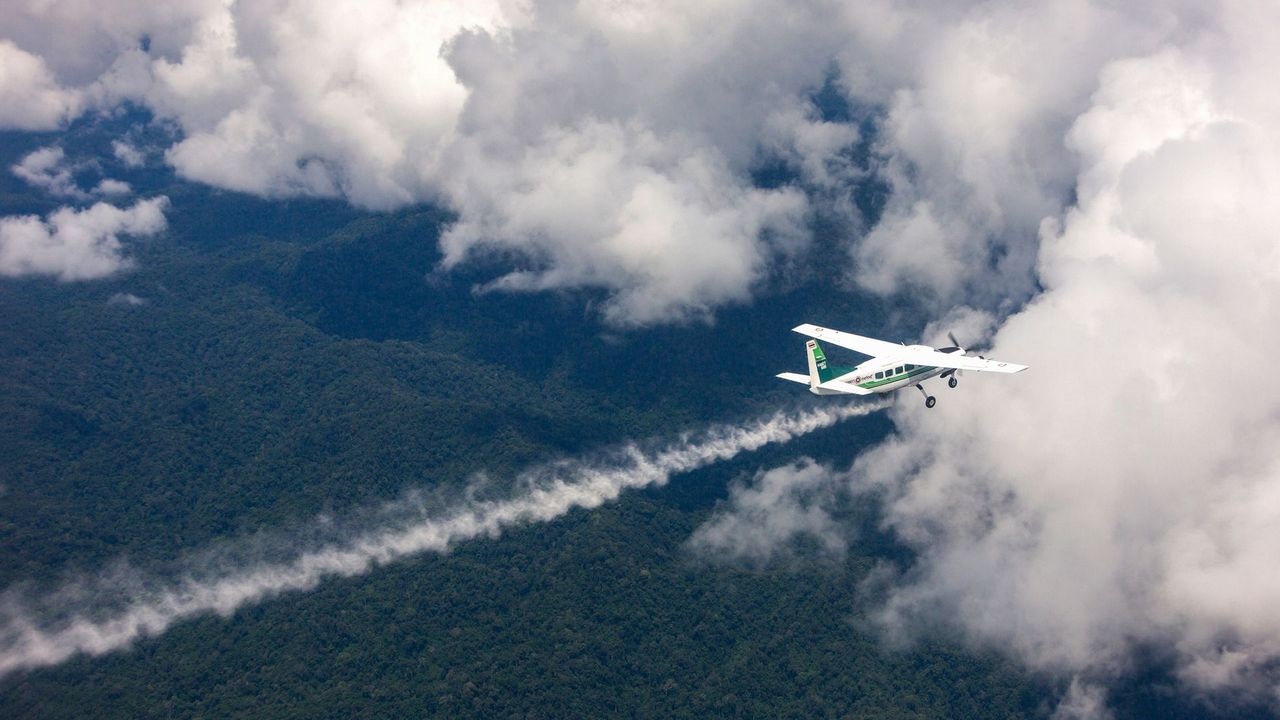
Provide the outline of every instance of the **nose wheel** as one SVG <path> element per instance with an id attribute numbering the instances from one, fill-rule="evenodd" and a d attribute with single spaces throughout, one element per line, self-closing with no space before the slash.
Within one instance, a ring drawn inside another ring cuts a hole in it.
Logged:
<path id="1" fill-rule="evenodd" d="M 948 387 L 953 389 L 957 387 L 958 381 L 956 377 L 953 375 L 947 380 Z"/>
<path id="2" fill-rule="evenodd" d="M 925 397 L 925 404 L 926 408 L 933 408 L 936 404 L 936 398 L 927 393 L 921 384 L 917 383 L 915 386 Z"/>

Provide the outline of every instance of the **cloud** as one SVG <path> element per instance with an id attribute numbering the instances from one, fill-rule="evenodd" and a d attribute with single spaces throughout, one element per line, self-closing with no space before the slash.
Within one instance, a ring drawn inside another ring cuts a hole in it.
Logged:
<path id="1" fill-rule="evenodd" d="M 183 130 L 164 158 L 186 178 L 259 195 L 344 197 L 361 206 L 383 209 L 426 200 L 456 209 L 460 222 L 446 237 L 447 268 L 480 257 L 500 257 L 511 267 L 484 290 L 599 289 L 609 294 L 603 318 L 620 326 L 689 320 L 751 297 L 775 261 L 804 252 L 810 236 L 804 219 L 814 210 L 840 219 L 854 264 L 850 276 L 877 293 L 908 289 L 923 302 L 942 308 L 960 299 L 989 308 L 1022 302 L 1034 291 L 1035 231 L 1041 218 L 1056 213 L 1070 193 L 1075 164 L 1060 137 L 1095 85 L 1098 71 L 1111 59 L 1143 53 L 1176 36 L 1193 11 L 1156 4 L 1110 9 L 1066 0 L 1032 8 L 1015 3 L 780 3 L 770 0 L 680 8 L 653 2 L 464 2 L 325 4 L 193 0 L 170 4 L 125 3 L 110 17 L 78 4 L 40 11 L 16 5 L 0 12 L 0 26 L 57 82 L 86 97 L 80 108 L 138 102 Z M 853 124 L 821 119 L 809 99 L 835 68 L 855 107 L 883 108 L 877 173 L 893 187 L 882 223 L 863 238 L 852 185 L 867 173 L 850 160 L 849 149 L 861 136 Z M 762 160 L 781 158 L 797 167 L 801 186 L 763 190 L 752 186 L 751 169 Z"/>
<path id="2" fill-rule="evenodd" d="M 997 329 L 991 355 L 1031 364 L 1031 371 L 1009 378 L 966 377 L 954 402 L 944 397 L 933 412 L 905 403 L 895 411 L 898 435 L 859 460 L 854 475 L 888 496 L 885 523 L 920 556 L 883 610 L 885 626 L 910 633 L 922 618 L 946 618 L 980 640 L 1006 649 L 1033 667 L 1101 680 L 1129 667 L 1135 644 L 1170 651 L 1183 681 L 1201 689 L 1276 689 L 1275 661 L 1280 655 L 1280 578 L 1274 571 L 1274 549 L 1280 542 L 1280 380 L 1261 369 L 1280 347 L 1272 329 L 1280 317 L 1280 212 L 1273 200 L 1280 191 L 1280 111 L 1258 95 L 1267 84 L 1273 50 L 1255 29 L 1280 20 L 1271 6 L 1225 3 L 1214 23 L 1186 36 L 1183 43 L 1107 63 L 1099 72 L 1096 90 L 1062 136 L 1076 162 L 1075 203 L 1041 223 L 1037 273 L 1045 291 Z"/>
<path id="3" fill-rule="evenodd" d="M 361 575 L 380 565 L 425 552 L 446 552 L 461 542 L 481 537 L 494 537 L 520 524 L 551 521 L 576 508 L 594 508 L 617 498 L 623 491 L 664 484 L 673 476 L 770 444 L 785 441 L 884 408 L 877 404 L 834 404 L 811 411 L 774 416 L 735 426 L 713 426 L 664 446 L 645 448 L 631 444 L 588 460 L 567 460 L 530 469 L 517 477 L 512 494 L 496 499 L 471 498 L 437 512 L 415 495 L 378 511 L 375 526 L 318 544 L 282 537 L 273 552 L 286 559 L 265 560 L 253 557 L 257 545 L 235 545 L 190 561 L 198 564 L 177 582 L 145 577 L 130 569 L 101 575 L 99 581 L 70 586 L 45 598 L 21 598 L 9 591 L 0 604 L 0 676 L 22 669 L 58 664 L 79 653 L 100 654 L 125 648 L 140 637 L 160 634 L 175 622 L 210 612 L 227 617 L 242 607 L 285 592 L 309 590 L 327 578 Z"/>
<path id="4" fill-rule="evenodd" d="M 93 189 L 92 194 L 104 196 L 118 196 L 127 195 L 132 193 L 132 187 L 126 182 L 107 178 L 100 181 Z"/>
<path id="5" fill-rule="evenodd" d="M 129 307 L 137 307 L 147 303 L 146 299 L 130 293 L 115 293 L 109 297 L 107 301 L 109 305 Z"/>
<path id="6" fill-rule="evenodd" d="M 1112 720 L 1114 714 L 1107 708 L 1105 688 L 1081 682 L 1078 678 L 1073 678 L 1064 696 L 1056 707 L 1051 720 Z"/>
<path id="7" fill-rule="evenodd" d="M 37 130 L 50 130 L 58 128 L 67 120 L 80 112 L 84 101 L 80 91 L 64 88 L 58 83 L 42 58 L 25 51 L 8 39 L 0 38 L 0 129 Z"/>
<path id="8" fill-rule="evenodd" d="M 38 149 L 28 154 L 17 164 L 11 167 L 11 171 L 18 177 L 29 184 L 43 190 L 56 197 L 79 199 L 87 199 L 89 195 L 79 188 L 73 175 L 74 168 L 67 166 L 64 150 L 56 145 Z"/>
<path id="9" fill-rule="evenodd" d="M 146 161 L 146 156 L 144 151 L 127 142 L 117 140 L 112 142 L 113 155 L 127 167 L 134 168 L 143 166 Z"/>
<path id="10" fill-rule="evenodd" d="M 594 124 L 554 134 L 526 154 L 521 165 L 501 168 L 507 174 L 455 194 L 464 218 L 446 232 L 441 243 L 448 269 L 483 251 L 517 251 L 529 258 L 530 268 L 513 272 L 490 283 L 486 289 L 529 291 L 563 287 L 601 287 L 615 291 L 604 310 L 605 318 L 617 325 L 641 324 L 706 315 L 712 308 L 733 301 L 745 301 L 773 254 L 803 243 L 804 196 L 793 190 L 757 190 L 734 177 L 721 157 L 674 138 L 660 138 L 641 128 Z M 495 172 L 490 164 L 466 177 Z M 467 158 L 466 162 L 488 163 L 488 158 Z"/>
<path id="11" fill-rule="evenodd" d="M 110 178 L 103 178 L 89 193 L 80 188 L 74 174 L 94 165 L 93 161 L 69 164 L 62 148 L 57 146 L 48 146 L 35 150 L 24 157 L 10 169 L 16 176 L 33 186 L 41 189 L 55 197 L 84 201 L 94 196 L 118 196 L 130 194 L 133 190 L 128 183 Z"/>
<path id="12" fill-rule="evenodd" d="M 758 473 L 749 484 L 740 482 L 730 486 L 730 497 L 690 536 L 689 545 L 694 551 L 715 561 L 768 562 L 798 539 L 813 541 L 824 554 L 842 555 L 847 545 L 846 530 L 831 514 L 838 485 L 832 482 L 830 470 L 806 458 L 793 464 Z"/>
<path id="13" fill-rule="evenodd" d="M 617 15 L 589 2 L 567 9 L 551 4 L 534 5 L 529 16 L 511 22 L 508 31 L 472 31 L 453 38 L 445 57 L 470 94 L 458 122 L 458 137 L 443 155 L 453 171 L 441 179 L 444 195 L 462 218 L 442 239 L 448 268 L 475 256 L 494 252 L 517 257 L 517 270 L 489 284 L 488 289 L 522 290 L 588 286 L 612 291 L 603 316 L 617 326 L 704 318 L 717 306 L 747 300 L 773 261 L 802 251 L 808 243 L 806 195 L 794 186 L 767 190 L 752 187 L 750 172 L 764 142 L 809 159 L 808 168 L 822 168 L 814 149 L 856 140 L 856 133 L 835 133 L 817 119 L 807 96 L 824 82 L 837 32 L 820 26 L 812 7 L 785 12 L 763 1 L 746 10 L 675 9 L 660 4 L 634 3 Z M 722 82 L 722 78 L 750 76 L 751 82 Z M 673 43 L 674 38 L 696 38 L 697 42 Z M 787 14 L 794 22 L 768 21 Z"/>
<path id="14" fill-rule="evenodd" d="M 1114 59 L 1153 51 L 1197 19 L 1193 10 L 1160 3 L 1131 3 L 1121 6 L 1065 1 L 1027 5 L 1013 2 L 912 5 L 864 2 L 846 9 L 855 40 L 841 51 L 842 77 L 856 100 L 877 102 L 887 109 L 878 143 L 884 162 L 880 175 L 893 187 L 880 224 L 851 249 L 854 280 L 880 294 L 906 289 L 928 308 L 942 310 L 958 302 L 993 308 L 1004 302 L 1020 303 L 1034 293 L 1035 235 L 1042 218 L 1057 213 L 1069 200 L 1077 163 L 1062 142 L 1062 134 L 1088 102 L 1101 68 Z"/>
<path id="15" fill-rule="evenodd" d="M 389 208 L 434 197 L 430 181 L 440 173 L 439 154 L 452 136 L 467 94 L 439 53 L 447 40 L 465 27 L 493 27 L 502 16 L 496 3 L 360 3 L 358 13 L 343 4 L 310 5 L 271 2 L 224 8 L 203 18 L 192 42 L 183 48 L 180 59 L 155 61 L 151 66 L 154 80 L 144 99 L 161 114 L 178 120 L 186 134 L 165 156 L 182 175 L 211 184 L 266 195 L 344 196 L 357 204 L 374 208 Z"/>
<path id="16" fill-rule="evenodd" d="M 129 208 L 123 209 L 101 202 L 82 210 L 64 207 L 43 220 L 36 216 L 12 216 L 0 218 L 0 275 L 14 277 L 32 275 L 50 275 L 64 281 L 96 279 L 110 275 L 130 266 L 132 261 L 124 257 L 119 235 L 146 236 L 157 234 L 165 229 L 164 209 L 168 201 L 164 196 L 139 201 Z"/>
<path id="17" fill-rule="evenodd" d="M 384 209 L 427 200 L 455 208 L 460 221 L 447 240 L 450 267 L 487 255 L 510 259 L 512 270 L 483 289 L 517 291 L 557 288 L 601 288 L 611 297 L 603 307 L 605 321 L 622 326 L 705 318 L 718 305 L 744 301 L 764 278 L 770 261 L 800 252 L 807 243 L 807 196 L 794 188 L 754 189 L 749 171 L 764 149 L 796 158 L 810 182 L 830 184 L 843 143 L 857 136 L 851 127 L 819 121 L 807 97 L 825 81 L 842 32 L 824 21 L 823 8 L 760 0 L 745 7 L 672 8 L 665 4 L 456 2 L 400 3 L 384 0 L 352 6 L 336 4 L 190 2 L 152 10 L 140 2 L 110 20 L 72 7 L 44 13 L 19 8 L 0 13 L 0 25 L 100 108 L 135 101 L 182 128 L 182 137 L 164 155 L 183 177 L 265 196 L 340 196 L 367 208 Z M 586 179 L 593 170 L 611 174 L 601 183 Z"/>

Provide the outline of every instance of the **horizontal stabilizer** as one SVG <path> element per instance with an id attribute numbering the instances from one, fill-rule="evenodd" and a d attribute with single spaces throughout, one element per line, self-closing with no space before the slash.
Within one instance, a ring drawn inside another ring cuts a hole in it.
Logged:
<path id="1" fill-rule="evenodd" d="M 777 373 L 776 377 L 786 380 L 803 384 L 808 385 L 810 381 L 809 376 L 804 374 L 788 372 Z"/>

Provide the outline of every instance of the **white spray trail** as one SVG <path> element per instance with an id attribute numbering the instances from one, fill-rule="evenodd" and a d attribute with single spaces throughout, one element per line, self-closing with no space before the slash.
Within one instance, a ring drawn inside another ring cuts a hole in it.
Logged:
<path id="1" fill-rule="evenodd" d="M 495 537 L 508 527 L 558 518 L 575 508 L 595 508 L 616 498 L 625 490 L 665 484 L 671 475 L 694 470 L 770 443 L 784 442 L 847 419 L 884 409 L 884 403 L 832 406 L 802 413 L 780 414 L 747 424 L 714 426 L 649 452 L 634 444 L 624 446 L 609 462 L 559 461 L 523 472 L 517 479 L 518 492 L 507 498 L 495 500 L 469 499 L 442 511 L 384 525 L 347 539 L 296 550 L 287 561 L 249 563 L 239 568 L 191 575 L 170 583 L 143 582 L 109 590 L 104 595 L 123 596 L 125 602 L 94 610 L 92 597 L 77 609 L 56 609 L 57 620 L 42 621 L 15 600 L 0 607 L 0 676 L 22 669 L 59 664 L 79 652 L 96 655 L 127 647 L 138 637 L 160 634 L 177 621 L 209 612 L 227 617 L 242 607 L 285 592 L 311 589 L 327 577 L 355 576 L 369 571 L 372 567 L 426 551 L 445 553 L 460 542 L 482 536 Z"/>

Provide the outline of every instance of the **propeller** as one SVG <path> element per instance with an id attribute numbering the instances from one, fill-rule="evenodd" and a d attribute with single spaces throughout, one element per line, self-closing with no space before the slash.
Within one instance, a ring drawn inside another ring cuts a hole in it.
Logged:
<path id="1" fill-rule="evenodd" d="M 953 332 L 949 330 L 946 335 L 952 344 L 952 347 L 936 348 L 937 352 L 946 353 L 953 353 L 957 352 L 961 355 L 968 355 L 967 350 L 961 346 Z M 959 377 L 963 376 L 963 370 L 955 369 L 943 373 L 943 377 L 954 376 Z M 982 354 L 976 354 L 975 356 L 980 359 L 986 359 Z"/>
<path id="2" fill-rule="evenodd" d="M 952 347 L 938 348 L 936 351 L 946 353 L 959 352 L 963 355 L 968 355 L 968 350 L 961 346 L 953 332 L 948 331 L 947 336 L 952 343 Z M 975 356 L 981 359 L 985 359 L 985 356 L 976 353 Z"/>
<path id="3" fill-rule="evenodd" d="M 961 347 L 953 332 L 948 331 L 947 335 L 952 344 L 952 347 L 937 348 L 937 352 L 948 353 L 959 352 L 963 355 L 965 351 L 963 347 Z"/>

